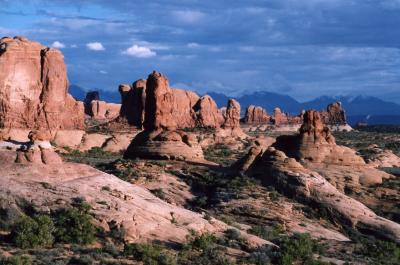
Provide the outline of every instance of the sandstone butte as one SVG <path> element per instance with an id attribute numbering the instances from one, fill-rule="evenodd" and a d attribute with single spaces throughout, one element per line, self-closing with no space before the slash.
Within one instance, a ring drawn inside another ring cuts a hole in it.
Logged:
<path id="1" fill-rule="evenodd" d="M 122 100 L 122 104 L 118 120 L 139 128 L 143 128 L 148 130 L 156 128 L 169 129 L 179 129 L 201 127 L 219 128 L 224 124 L 225 120 L 223 114 L 218 108 L 216 103 L 211 97 L 207 95 L 200 97 L 194 92 L 170 87 L 168 79 L 155 71 L 147 80 L 137 80 L 131 85 L 124 84 L 120 85 L 119 90 Z M 148 93 L 149 87 L 154 88 L 158 88 L 151 94 Z M 166 98 L 162 101 L 156 99 L 161 97 Z"/>
<path id="2" fill-rule="evenodd" d="M 53 135 L 57 130 L 64 129 L 84 129 L 84 108 L 83 103 L 75 100 L 72 96 L 68 94 L 68 86 L 67 71 L 62 53 L 58 50 L 46 47 L 38 43 L 30 41 L 22 37 L 16 37 L 12 38 L 7 37 L 0 39 L 0 127 L 2 131 L 2 137 L 6 139 L 9 129 L 44 129 Z"/>

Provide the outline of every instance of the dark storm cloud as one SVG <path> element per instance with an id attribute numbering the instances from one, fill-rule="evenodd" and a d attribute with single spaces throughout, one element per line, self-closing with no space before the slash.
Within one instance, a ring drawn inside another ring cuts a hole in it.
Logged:
<path id="1" fill-rule="evenodd" d="M 399 88 L 400 52 L 400 31 L 396 29 L 400 22 L 400 1 L 396 0 L 251 0 L 243 1 L 203 0 L 111 1 L 97 0 L 77 1 L 55 0 L 36 0 L 28 2 L 0 0 L 1 5 L 0 32 L 4 35 L 21 34 L 49 45 L 56 41 L 65 45 L 64 52 L 69 68 L 71 82 L 91 88 L 115 89 L 118 84 L 144 77 L 154 68 L 167 74 L 174 85 L 195 89 L 200 92 L 213 90 L 234 94 L 239 94 L 259 90 L 266 90 L 288 93 L 302 99 L 325 94 L 367 94 L 400 101 L 399 97 L 394 96 Z M 100 43 L 104 49 L 93 50 L 87 47 L 89 43 Z"/>

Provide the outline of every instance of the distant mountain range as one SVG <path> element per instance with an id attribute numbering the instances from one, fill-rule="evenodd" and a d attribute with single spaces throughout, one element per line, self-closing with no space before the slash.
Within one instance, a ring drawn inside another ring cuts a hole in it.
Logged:
<path id="1" fill-rule="evenodd" d="M 235 98 L 241 104 L 243 113 L 247 106 L 252 105 L 261 106 L 271 113 L 275 107 L 279 107 L 283 111 L 295 115 L 299 114 L 302 110 L 311 109 L 322 110 L 326 108 L 329 103 L 340 101 L 346 111 L 349 123 L 353 125 L 359 122 L 366 122 L 369 124 L 400 124 L 400 105 L 392 102 L 385 101 L 375 97 L 367 96 L 322 96 L 306 102 L 300 102 L 287 95 L 270 92 L 256 92 Z M 109 102 L 116 103 L 120 103 L 121 99 L 118 91 L 113 92 L 98 90 L 100 93 L 100 99 Z M 77 85 L 71 85 L 68 92 L 77 99 L 83 101 L 87 90 Z M 208 94 L 214 99 L 219 107 L 226 106 L 229 97 L 221 93 L 209 92 Z"/>
<path id="2" fill-rule="evenodd" d="M 100 99 L 110 103 L 121 103 L 121 97 L 118 91 L 113 92 L 100 90 L 101 89 L 95 89 L 87 90 L 77 85 L 70 85 L 69 88 L 69 93 L 76 99 L 80 101 L 84 101 L 87 92 L 92 91 L 99 91 L 100 95 Z"/>
<path id="3" fill-rule="evenodd" d="M 312 109 L 321 110 L 326 109 L 327 105 L 333 102 L 340 101 L 347 114 L 348 121 L 352 126 L 359 122 L 366 122 L 369 124 L 400 124 L 400 105 L 392 102 L 385 101 L 375 97 L 367 96 L 340 96 L 336 97 L 330 96 L 322 96 L 312 100 L 302 103 L 287 95 L 269 92 L 255 92 L 255 93 L 244 95 L 236 98 L 243 108 L 243 112 L 248 105 L 256 105 L 264 108 L 271 113 L 275 107 L 279 107 L 283 111 L 294 115 L 299 113 L 303 110 Z M 228 96 L 220 93 L 209 92 L 208 94 L 213 97 L 219 107 L 225 106 L 229 98 Z"/>

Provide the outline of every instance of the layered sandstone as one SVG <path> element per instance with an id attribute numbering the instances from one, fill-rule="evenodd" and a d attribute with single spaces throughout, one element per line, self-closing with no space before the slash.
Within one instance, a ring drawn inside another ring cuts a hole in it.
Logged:
<path id="1" fill-rule="evenodd" d="M 33 42 L 21 37 L 10 38 L 6 37 L 1 39 L 0 44 L 0 128 L 6 131 L 12 128 L 25 129 L 44 129 L 53 135 L 57 130 L 64 129 L 75 129 L 84 127 L 84 108 L 83 103 L 75 101 L 71 95 L 67 93 L 68 85 L 66 67 L 62 53 L 57 50 L 43 46 L 39 43 Z"/>
<path id="2" fill-rule="evenodd" d="M 130 158 L 145 158 L 168 159 L 195 160 L 203 160 L 203 152 L 196 138 L 187 133 L 178 130 L 178 123 L 184 128 L 195 126 L 193 115 L 194 115 L 193 106 L 199 99 L 195 93 L 182 90 L 175 90 L 171 89 L 167 78 L 160 73 L 154 71 L 148 78 L 146 82 L 146 94 L 144 124 L 144 131 L 140 133 L 135 137 L 125 153 L 125 157 Z"/>
<path id="3" fill-rule="evenodd" d="M 270 147 L 265 151 L 260 148 L 253 148 L 247 157 L 249 159 L 242 165 L 247 165 L 243 169 L 247 174 L 261 179 L 265 183 L 269 185 L 273 185 L 276 189 L 305 203 L 317 203 L 331 209 L 345 220 L 342 224 L 364 231 L 375 234 L 376 236 L 385 238 L 400 243 L 400 225 L 377 215 L 360 202 L 345 195 L 327 181 L 324 176 L 314 171 L 307 168 L 293 158 L 288 157 L 285 153 L 274 148 Z"/>
<path id="4" fill-rule="evenodd" d="M 147 121 L 151 123 L 156 122 L 158 127 L 163 128 L 171 127 L 180 129 L 202 127 L 206 127 L 219 128 L 224 120 L 214 100 L 208 96 L 199 97 L 195 92 L 170 87 L 168 79 L 158 72 L 154 72 L 147 80 L 139 80 L 134 82 L 132 86 L 126 85 L 121 85 L 119 89 L 122 99 L 122 103 L 119 120 L 139 128 L 146 127 L 145 121 L 147 115 Z M 163 98 L 162 102 L 160 101 L 155 104 L 154 97 Z M 157 87 L 156 91 L 153 89 L 150 94 L 148 93 L 149 87 Z M 152 108 L 146 108 L 147 101 L 151 104 Z M 157 120 L 149 121 L 153 118 Z"/>
<path id="5" fill-rule="evenodd" d="M 327 107 L 326 111 L 321 111 L 320 113 L 325 124 L 330 125 L 345 125 L 347 124 L 345 111 L 342 106 L 343 105 L 339 102 L 334 102 L 336 103 L 329 104 Z"/>
<path id="6" fill-rule="evenodd" d="M 251 105 L 247 107 L 243 121 L 246 124 L 265 124 L 270 122 L 270 117 L 267 112 L 266 110 L 261 107 Z"/>
<path id="7" fill-rule="evenodd" d="M 240 128 L 240 105 L 237 101 L 233 99 L 229 99 L 228 102 L 225 114 L 225 120 L 223 124 L 223 128 L 227 128 L 231 129 Z"/>
<path id="8" fill-rule="evenodd" d="M 93 100 L 90 104 L 90 115 L 93 119 L 98 120 L 110 120 L 114 119 L 118 117 L 120 112 L 121 104 L 112 103 L 108 103 L 104 101 L 97 100 Z"/>

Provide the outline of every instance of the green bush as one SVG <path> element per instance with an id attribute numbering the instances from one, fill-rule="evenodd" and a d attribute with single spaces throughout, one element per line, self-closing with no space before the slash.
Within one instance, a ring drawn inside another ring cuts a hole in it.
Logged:
<path id="1" fill-rule="evenodd" d="M 89 244 L 93 242 L 95 237 L 95 228 L 91 221 L 93 220 L 89 213 L 90 206 L 84 202 L 80 202 L 73 208 L 64 210 L 57 214 L 55 222 L 56 228 L 55 237 L 58 242 L 70 243 L 83 244 Z"/>
<path id="2" fill-rule="evenodd" d="M 272 227 L 262 226 L 252 226 L 249 230 L 248 232 L 266 240 L 273 240 L 285 233 L 285 231 L 281 224 L 277 224 Z"/>
<path id="3" fill-rule="evenodd" d="M 53 233 L 55 228 L 52 220 L 49 216 L 45 215 L 37 215 L 32 218 L 28 216 L 23 216 L 17 221 L 12 229 L 11 234 L 11 239 L 18 247 L 23 248 L 47 247 L 52 245 L 54 241 Z"/>
<path id="4" fill-rule="evenodd" d="M 27 256 L 13 256 L 11 257 L 0 257 L 0 265 L 31 265 L 32 263 L 31 258 Z"/>
<path id="5" fill-rule="evenodd" d="M 395 243 L 386 241 L 376 240 L 372 240 L 362 239 L 362 248 L 358 252 L 363 255 L 364 255 L 373 259 L 373 264 L 381 265 L 382 264 L 389 265 L 400 264 L 400 247 Z"/>
<path id="6" fill-rule="evenodd" d="M 124 251 L 124 255 L 133 257 L 135 260 L 142 261 L 144 265 L 176 265 L 176 259 L 164 251 L 158 246 L 147 244 L 138 244 L 134 243 L 136 244 L 131 244 L 125 245 Z"/>
<path id="7" fill-rule="evenodd" d="M 211 234 L 207 234 L 198 235 L 194 232 L 188 239 L 188 243 L 184 246 L 183 251 L 179 253 L 178 264 L 183 265 L 226 265 L 231 264 L 225 255 L 225 249 L 217 245 L 218 238 Z"/>
<path id="8" fill-rule="evenodd" d="M 217 241 L 217 239 L 214 235 L 206 233 L 199 236 L 195 236 L 186 247 L 192 249 L 202 250 L 206 250 L 211 248 L 214 247 L 214 246 Z"/>
<path id="9" fill-rule="evenodd" d="M 315 254 L 324 252 L 322 248 L 316 241 L 311 238 L 309 234 L 295 234 L 291 237 L 287 236 L 281 237 L 274 241 L 280 248 L 278 252 L 274 254 L 276 264 L 283 265 L 302 264 L 313 265 L 326 264 L 315 260 L 314 255 Z"/>

